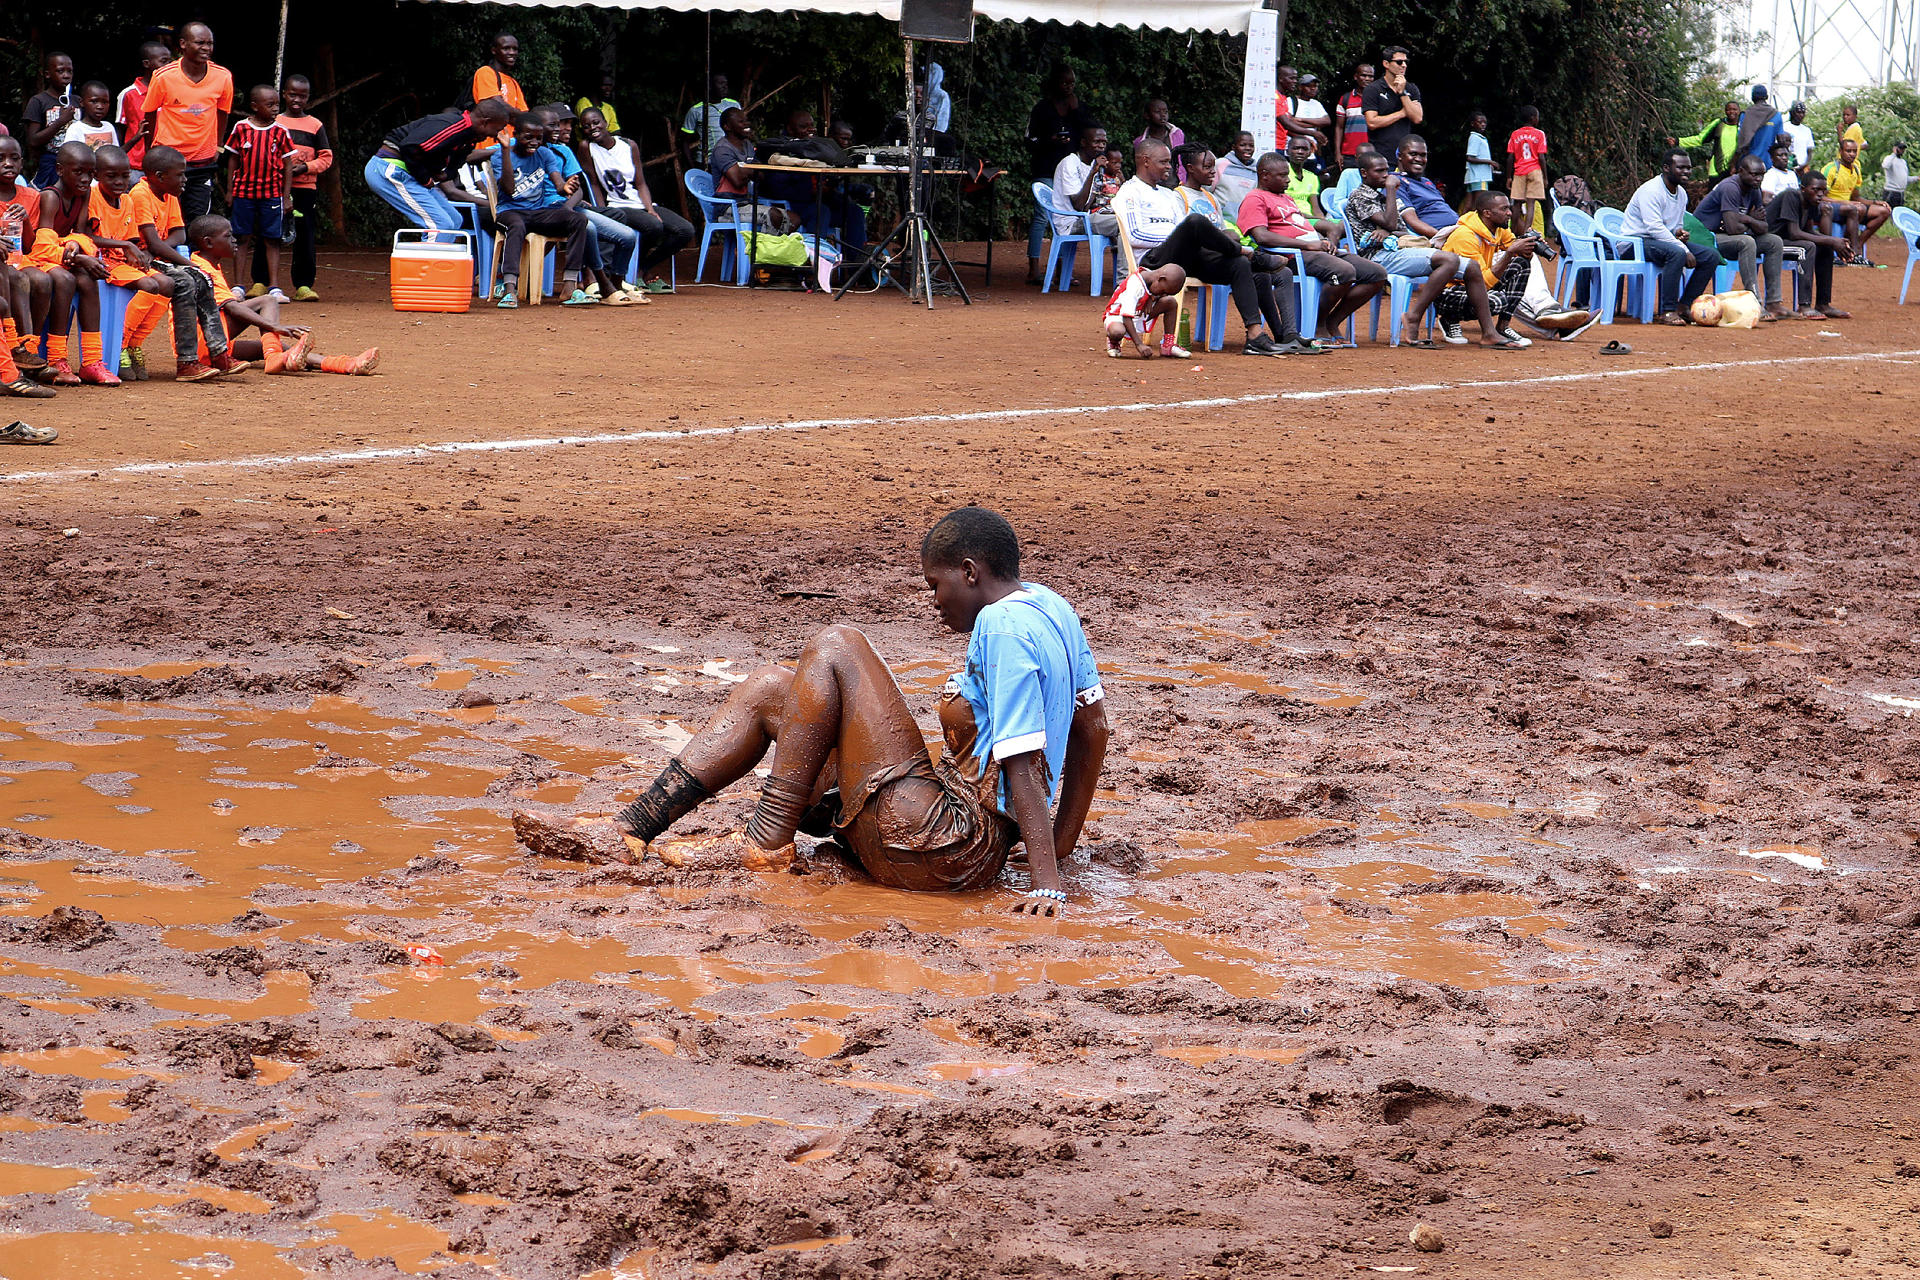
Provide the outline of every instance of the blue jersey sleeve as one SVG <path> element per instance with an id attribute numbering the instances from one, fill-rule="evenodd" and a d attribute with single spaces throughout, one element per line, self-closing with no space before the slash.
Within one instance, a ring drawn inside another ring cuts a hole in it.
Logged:
<path id="1" fill-rule="evenodd" d="M 1044 751 L 1047 745 L 1046 714 L 1038 659 L 1031 638 L 1014 633 L 998 631 L 977 634 L 981 682 L 988 706 L 992 742 L 987 744 L 993 759 L 997 761 L 1034 751 Z"/>

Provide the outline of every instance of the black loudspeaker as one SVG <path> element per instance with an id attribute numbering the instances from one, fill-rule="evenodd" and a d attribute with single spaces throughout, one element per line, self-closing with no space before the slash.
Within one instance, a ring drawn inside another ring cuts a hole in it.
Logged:
<path id="1" fill-rule="evenodd" d="M 901 32 L 904 37 L 915 40 L 957 43 L 970 43 L 973 38 L 974 17 L 972 0 L 901 0 Z"/>

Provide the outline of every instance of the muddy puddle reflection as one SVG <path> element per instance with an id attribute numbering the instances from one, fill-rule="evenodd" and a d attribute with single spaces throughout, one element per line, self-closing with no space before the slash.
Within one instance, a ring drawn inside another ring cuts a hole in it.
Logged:
<path id="1" fill-rule="evenodd" d="M 287 942 L 428 941 L 445 963 L 377 970 L 325 996 L 355 1018 L 477 1025 L 501 1041 L 539 1038 L 501 1015 L 527 993 L 566 983 L 633 989 L 696 1019 L 753 1018 L 781 1026 L 798 1053 L 824 1061 L 843 1049 L 850 1017 L 925 996 L 971 999 L 1043 984 L 1113 988 L 1176 975 L 1201 976 L 1236 998 L 1281 998 L 1300 962 L 1474 987 L 1537 980 L 1513 954 L 1514 938 L 1563 952 L 1546 934 L 1561 922 L 1506 893 L 1405 893 L 1440 877 L 1416 861 L 1420 840 L 1359 841 L 1370 860 L 1335 867 L 1292 845 L 1348 823 L 1295 818 L 1179 837 L 1183 850 L 1138 884 L 1102 866 L 1078 864 L 1075 908 L 1062 920 L 1014 919 L 1011 890 L 920 896 L 822 876 L 764 876 L 708 909 L 711 887 L 596 884 L 568 893 L 618 925 L 583 937 L 552 924 L 553 899 L 526 879 L 580 867 L 532 864 L 516 849 L 506 813 L 524 803 L 573 804 L 590 784 L 640 784 L 624 752 L 543 740 L 427 711 L 408 719 L 325 696 L 303 709 L 115 704 L 41 723 L 0 723 L 0 915 L 39 917 L 58 907 L 88 908 L 116 923 L 158 927 L 163 945 L 183 954 Z M 315 1216 L 303 1245 L 193 1234 L 176 1206 L 201 1198 L 237 1213 L 265 1212 L 266 1200 L 202 1185 L 116 1185 L 83 1167 L 0 1163 L 0 1196 L 55 1196 L 86 1206 L 100 1230 L 0 1234 L 0 1277 L 155 1280 L 222 1273 L 266 1280 L 307 1275 L 321 1246 L 418 1274 L 493 1259 L 451 1253 L 444 1232 L 382 1208 Z M 314 1012 L 317 995 L 306 972 L 271 967 L 240 989 L 179 977 L 180 967 L 104 972 L 56 952 L 0 955 L 0 995 L 72 1017 L 121 1000 L 148 1007 L 162 1025 L 188 1027 Z M 941 1019 L 923 1024 L 941 1042 L 886 1081 L 864 1068 L 831 1081 L 853 1110 L 939 1098 L 1041 1070 L 1035 1063 L 973 1043 Z M 83 1044 L 0 1053 L 8 1069 L 79 1079 L 87 1124 L 118 1124 L 134 1077 L 172 1078 L 105 1046 Z M 1211 664 L 1115 669 L 1110 679 L 1255 689 L 1333 707 L 1354 705 L 1366 695 L 1329 686 L 1289 687 Z M 742 894 L 761 924 L 799 925 L 805 944 L 669 948 L 628 939 L 702 928 L 703 909 L 740 916 Z M 1259 877 L 1252 900 L 1288 903 L 1298 914 L 1264 934 L 1203 929 L 1212 910 L 1161 887 L 1205 879 L 1229 886 L 1217 902 L 1249 901 L 1245 877 Z M 1292 1061 L 1299 1048 L 1251 1035 L 1243 1043 L 1151 1045 L 1170 1070 Z M 652 1127 L 823 1128 L 777 1115 L 662 1106 L 641 1117 Z M 211 1148 L 220 1161 L 246 1159 L 293 1120 L 244 1124 Z M 299 1063 L 256 1056 L 250 1088 L 269 1091 L 301 1074 Z M 948 668 L 927 660 L 899 671 L 912 696 L 937 690 Z M 422 670 L 409 678 L 441 692 L 466 685 L 461 672 Z M 680 1047 L 636 1023 L 636 1038 L 670 1060 Z M 229 923 L 252 910 L 270 914 L 262 929 L 242 934 Z M 567 709 L 598 716 L 604 701 L 573 698 Z M 796 1165 L 826 1160 L 825 1144 L 793 1156 Z M 610 1274 L 644 1275 L 644 1254 Z"/>

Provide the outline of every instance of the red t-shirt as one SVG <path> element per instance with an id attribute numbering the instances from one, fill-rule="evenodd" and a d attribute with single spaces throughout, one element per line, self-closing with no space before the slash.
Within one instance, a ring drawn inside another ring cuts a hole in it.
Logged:
<path id="1" fill-rule="evenodd" d="M 1273 193 L 1257 188 L 1244 197 L 1237 214 L 1237 224 L 1244 233 L 1264 227 L 1289 240 L 1318 240 L 1318 233 L 1293 199 L 1283 193 Z"/>
<path id="2" fill-rule="evenodd" d="M 144 106 L 148 85 L 145 79 L 137 79 L 118 96 L 118 116 L 123 137 L 127 140 L 125 148 L 132 168 L 138 170 L 141 166 L 146 148 L 142 135 L 145 111 Z"/>
<path id="3" fill-rule="evenodd" d="M 1543 132 L 1536 127 L 1526 126 L 1514 131 L 1511 135 L 1506 150 L 1513 159 L 1512 173 L 1517 176 L 1539 172 L 1542 167 L 1541 161 L 1547 151 L 1547 141 Z"/>

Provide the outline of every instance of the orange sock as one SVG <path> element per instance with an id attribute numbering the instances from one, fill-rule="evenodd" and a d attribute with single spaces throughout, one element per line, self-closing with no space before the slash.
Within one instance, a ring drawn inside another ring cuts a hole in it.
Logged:
<path id="1" fill-rule="evenodd" d="M 319 366 L 323 372 L 343 374 L 351 373 L 355 361 L 355 357 L 340 356 L 324 357 Z"/>
<path id="2" fill-rule="evenodd" d="M 170 302 L 155 295 L 138 291 L 129 303 L 124 323 L 123 347 L 130 349 L 141 347 L 151 335 L 162 317 L 170 314 Z"/>
<path id="3" fill-rule="evenodd" d="M 17 327 L 12 317 L 9 316 L 0 321 L 0 335 L 4 336 L 6 346 L 10 349 L 21 344 L 21 339 Z"/>
<path id="4" fill-rule="evenodd" d="M 104 360 L 102 338 L 98 331 L 89 332 L 83 331 L 81 335 L 81 358 L 83 364 L 100 363 Z"/>
<path id="5" fill-rule="evenodd" d="M 280 335 L 269 331 L 262 333 L 260 340 L 264 352 L 268 357 L 277 356 L 283 354 L 283 343 Z"/>
<path id="6" fill-rule="evenodd" d="M 12 383 L 20 380 L 20 372 L 11 355 L 9 345 L 0 344 L 0 383 Z"/>
<path id="7" fill-rule="evenodd" d="M 65 362 L 68 357 L 68 340 L 66 334 L 49 334 L 45 341 L 45 358 L 50 362 Z"/>

